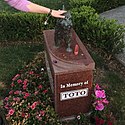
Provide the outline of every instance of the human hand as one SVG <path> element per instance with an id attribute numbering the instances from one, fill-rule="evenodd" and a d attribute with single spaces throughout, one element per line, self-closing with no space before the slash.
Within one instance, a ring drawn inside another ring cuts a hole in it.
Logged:
<path id="1" fill-rule="evenodd" d="M 64 17 L 66 16 L 62 15 L 68 11 L 62 10 L 57 10 L 59 11 L 55 10 L 52 10 L 51 15 L 52 16 L 58 18 L 66 18 Z"/>

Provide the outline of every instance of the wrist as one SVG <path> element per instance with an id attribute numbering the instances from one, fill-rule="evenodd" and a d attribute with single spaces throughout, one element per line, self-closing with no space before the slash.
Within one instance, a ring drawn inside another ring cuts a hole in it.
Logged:
<path id="1" fill-rule="evenodd" d="M 51 8 L 48 14 L 49 15 L 53 14 L 52 13 L 52 9 Z"/>

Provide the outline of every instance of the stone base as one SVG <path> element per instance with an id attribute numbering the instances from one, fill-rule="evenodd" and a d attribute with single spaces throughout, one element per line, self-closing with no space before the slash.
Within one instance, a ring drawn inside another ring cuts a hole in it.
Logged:
<path id="1" fill-rule="evenodd" d="M 65 44 L 62 43 L 62 44 L 61 48 L 56 48 L 54 45 L 54 30 L 46 30 L 45 29 L 44 34 L 46 49 L 47 56 L 46 59 L 48 63 L 48 69 L 51 85 L 52 90 L 54 95 L 54 98 L 55 110 L 61 118 L 70 117 L 77 115 L 80 113 L 85 113 L 89 112 L 91 104 L 92 83 L 93 81 L 93 72 L 95 65 L 95 64 L 85 47 L 78 37 L 74 30 L 73 32 L 72 30 L 72 49 L 74 49 L 76 44 L 79 46 L 79 52 L 77 56 L 72 52 L 70 53 L 65 51 Z"/>

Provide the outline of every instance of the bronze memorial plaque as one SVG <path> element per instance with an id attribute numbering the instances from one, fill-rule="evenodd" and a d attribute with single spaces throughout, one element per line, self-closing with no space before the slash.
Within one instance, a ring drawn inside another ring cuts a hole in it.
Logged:
<path id="1" fill-rule="evenodd" d="M 48 61 L 48 65 L 47 66 L 50 73 L 49 77 L 51 77 L 50 80 L 51 85 L 54 96 L 54 100 L 55 110 L 61 118 L 66 117 L 74 116 L 79 114 L 80 113 L 85 113 L 89 112 L 91 103 L 91 97 L 93 78 L 93 71 L 95 67 L 95 64 L 93 60 L 85 47 L 73 29 L 71 31 L 71 44 L 72 52 L 67 52 L 65 48 L 66 48 L 65 43 L 60 43 L 62 44 L 60 48 L 59 48 L 55 46 L 54 37 L 55 30 L 46 30 L 44 31 L 44 35 L 46 50 L 46 60 Z M 78 48 L 79 47 L 77 56 L 74 54 L 74 50 L 77 44 Z"/>

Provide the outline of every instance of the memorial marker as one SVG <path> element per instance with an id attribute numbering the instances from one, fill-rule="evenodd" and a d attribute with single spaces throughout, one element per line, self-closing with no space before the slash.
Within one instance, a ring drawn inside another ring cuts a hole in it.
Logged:
<path id="1" fill-rule="evenodd" d="M 95 64 L 93 60 L 85 47 L 75 32 L 72 27 L 71 15 L 69 11 L 65 14 L 65 19 L 60 19 L 58 20 L 54 30 L 46 30 L 42 33 L 44 33 L 45 44 L 46 48 L 46 61 L 49 77 L 52 90 L 54 97 L 54 102 L 55 110 L 61 118 L 77 116 L 80 113 L 85 113 L 89 112 L 91 104 L 92 82 L 93 84 L 93 71 L 95 67 Z"/>

